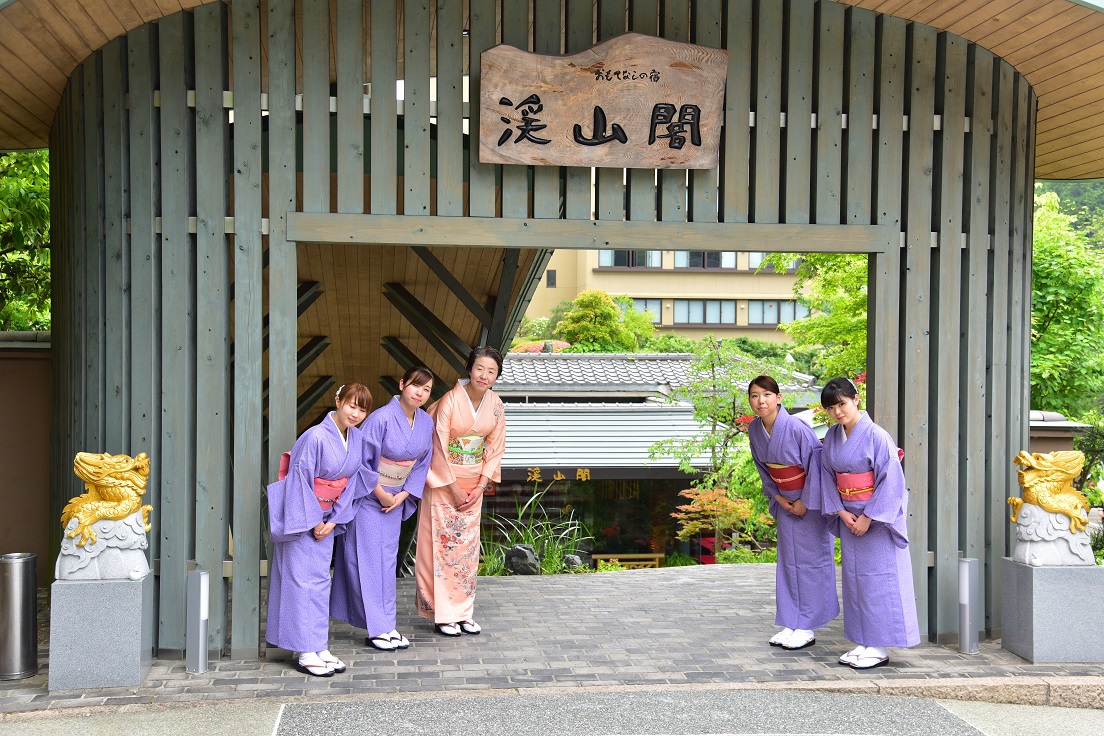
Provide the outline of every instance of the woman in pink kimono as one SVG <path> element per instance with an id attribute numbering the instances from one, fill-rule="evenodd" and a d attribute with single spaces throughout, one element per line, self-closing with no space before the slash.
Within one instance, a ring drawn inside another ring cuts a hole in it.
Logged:
<path id="1" fill-rule="evenodd" d="M 372 396 L 364 385 L 353 383 L 341 386 L 336 393 L 336 409 L 319 423 L 305 431 L 296 441 L 277 482 L 267 486 L 268 508 L 273 549 L 269 582 L 266 640 L 278 647 L 300 653 L 295 667 L 308 675 L 327 677 L 346 670 L 346 665 L 328 650 L 330 586 L 330 565 L 333 554 L 335 534 L 342 533 L 355 512 L 353 501 L 358 492 L 363 452 L 359 424 L 372 409 Z"/>
<path id="2" fill-rule="evenodd" d="M 459 380 L 454 388 L 428 410 L 436 424 L 436 442 L 418 518 L 416 566 L 418 615 L 434 621 L 436 630 L 447 637 L 481 633 L 481 628 L 474 620 L 474 599 L 480 551 L 480 524 L 483 494 L 501 479 L 500 465 L 505 446 L 505 420 L 503 404 L 491 388 L 501 373 L 503 356 L 493 348 L 485 346 L 472 350 L 467 361 L 468 379 Z"/>
<path id="3" fill-rule="evenodd" d="M 840 657 L 839 663 L 863 670 L 888 663 L 887 647 L 911 647 L 920 643 L 916 605 L 906 525 L 908 493 L 901 465 L 901 454 L 891 436 L 858 408 L 857 388 L 846 378 L 829 380 L 822 392 L 822 404 L 836 423 L 827 433 L 821 455 L 824 469 L 835 482 L 835 488 L 825 487 L 822 513 L 829 515 L 830 527 L 841 540 L 844 632 L 857 646 Z"/>
<path id="4" fill-rule="evenodd" d="M 777 383 L 771 376 L 758 376 L 748 385 L 749 404 L 757 417 L 748 428 L 750 449 L 763 483 L 763 493 L 770 501 L 770 511 L 777 523 L 776 608 L 776 625 L 784 627 L 769 640 L 769 644 L 791 650 L 802 649 L 816 643 L 814 630 L 824 626 L 839 614 L 833 553 L 833 538 L 821 509 L 823 474 L 820 470 L 821 445 L 810 425 L 789 415 L 781 403 L 782 395 Z"/>

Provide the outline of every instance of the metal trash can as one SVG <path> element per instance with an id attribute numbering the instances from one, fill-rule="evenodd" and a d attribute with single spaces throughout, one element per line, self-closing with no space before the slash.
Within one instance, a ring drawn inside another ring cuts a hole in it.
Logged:
<path id="1" fill-rule="evenodd" d="M 0 555 L 0 679 L 19 679 L 34 676 L 38 671 L 36 560 L 34 553 L 10 553 Z"/>

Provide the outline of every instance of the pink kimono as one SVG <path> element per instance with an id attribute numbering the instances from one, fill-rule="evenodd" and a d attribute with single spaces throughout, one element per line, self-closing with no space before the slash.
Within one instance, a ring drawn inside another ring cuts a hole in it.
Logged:
<path id="1" fill-rule="evenodd" d="M 499 397 L 488 389 L 479 407 L 474 407 L 464 387 L 466 379 L 460 382 L 427 411 L 435 419 L 436 437 L 432 459 L 418 515 L 416 571 L 418 614 L 441 624 L 473 620 L 474 602 L 480 551 L 480 526 L 482 497 L 467 510 L 458 511 L 446 486 L 454 482 L 461 491 L 473 490 L 483 475 L 498 483 L 501 479 L 500 464 L 505 447 L 505 419 L 503 405 Z"/>

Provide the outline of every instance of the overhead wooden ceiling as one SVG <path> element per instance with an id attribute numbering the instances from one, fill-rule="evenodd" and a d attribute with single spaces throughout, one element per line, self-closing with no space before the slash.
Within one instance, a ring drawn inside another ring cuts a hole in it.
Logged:
<path id="1" fill-rule="evenodd" d="M 1104 178 L 1104 13 L 1064 0 L 839 0 L 844 3 L 930 25 L 976 42 L 1013 64 L 1030 82 L 1039 98 L 1036 169 L 1037 179 Z M 76 65 L 107 42 L 144 23 L 212 0 L 15 0 L 6 5 L 0 0 L 0 150 L 46 147 L 50 125 L 64 85 Z"/>

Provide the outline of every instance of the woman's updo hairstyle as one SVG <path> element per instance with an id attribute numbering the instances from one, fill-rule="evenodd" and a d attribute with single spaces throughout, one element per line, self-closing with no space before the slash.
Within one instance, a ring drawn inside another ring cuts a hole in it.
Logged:
<path id="1" fill-rule="evenodd" d="M 434 380 L 432 372 L 426 366 L 413 366 L 407 370 L 402 379 L 403 386 L 421 386 L 431 384 Z"/>
<path id="2" fill-rule="evenodd" d="M 501 375 L 503 363 L 503 358 L 500 352 L 494 348 L 489 346 L 480 346 L 473 349 L 468 356 L 466 366 L 466 371 L 470 374 L 476 360 L 485 357 L 493 359 L 497 365 L 499 375 Z"/>
<path id="3" fill-rule="evenodd" d="M 760 375 L 753 379 L 748 386 L 748 394 L 750 395 L 753 388 L 756 387 L 774 394 L 780 395 L 781 393 L 778 383 L 773 377 L 766 375 Z"/>
<path id="4" fill-rule="evenodd" d="M 831 380 L 822 388 L 821 401 L 823 407 L 828 408 L 839 403 L 845 398 L 856 398 L 859 394 L 854 384 L 850 379 L 839 377 Z"/>
<path id="5" fill-rule="evenodd" d="M 351 402 L 357 407 L 362 409 L 367 412 L 371 412 L 373 404 L 373 398 L 368 388 L 362 384 L 358 383 L 351 383 L 340 386 L 336 393 L 335 399 L 338 406 Z"/>

